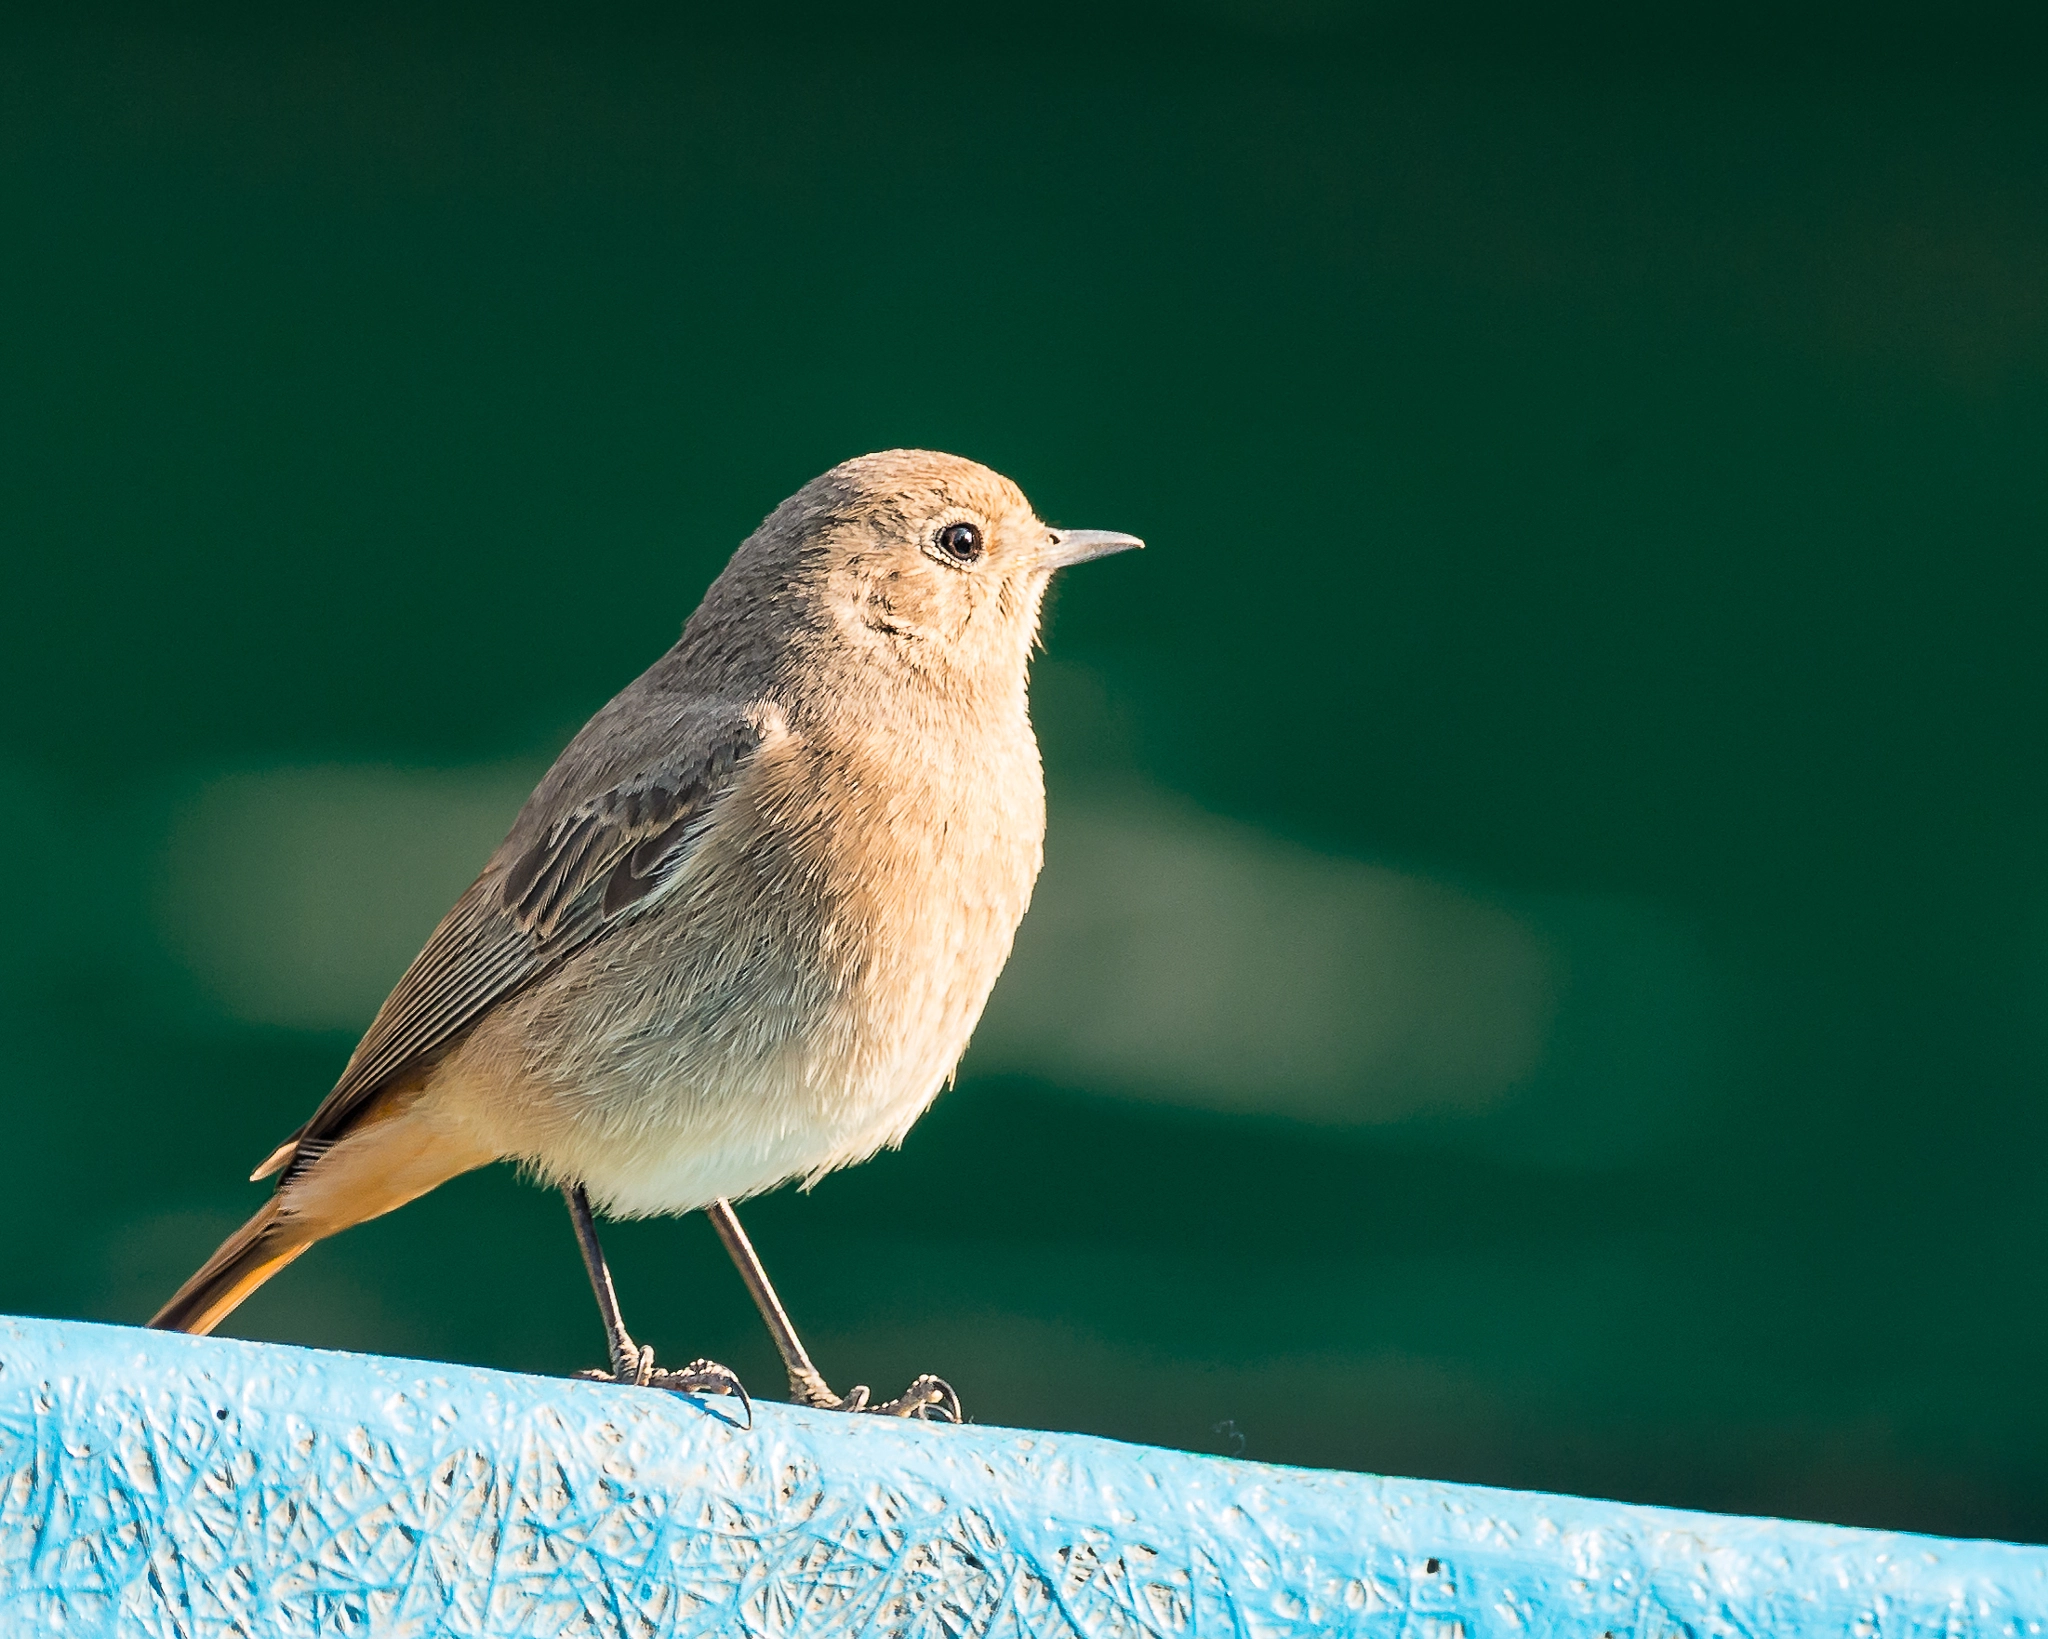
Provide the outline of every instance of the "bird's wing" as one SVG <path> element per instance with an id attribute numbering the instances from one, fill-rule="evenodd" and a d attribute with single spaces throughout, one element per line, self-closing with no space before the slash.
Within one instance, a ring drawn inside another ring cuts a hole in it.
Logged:
<path id="1" fill-rule="evenodd" d="M 258 1167 L 255 1179 L 286 1168 L 286 1177 L 308 1165 L 382 1092 L 509 998 L 626 919 L 676 873 L 709 822 L 711 812 L 762 743 L 763 731 L 748 715 L 721 702 L 693 702 L 641 756 L 603 743 L 604 714 L 591 725 L 601 734 L 582 759 L 573 744 L 535 793 L 491 863 L 444 918 L 379 1011 L 337 1083 L 310 1120 Z"/>

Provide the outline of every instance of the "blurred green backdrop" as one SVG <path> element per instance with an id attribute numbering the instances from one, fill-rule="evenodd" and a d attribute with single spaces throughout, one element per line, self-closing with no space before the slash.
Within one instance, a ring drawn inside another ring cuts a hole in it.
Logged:
<path id="1" fill-rule="evenodd" d="M 746 1217 L 835 1382 L 949 1374 L 978 1416 L 1269 1458 L 1965 1533 L 2048 1537 L 2047 1201 L 2048 651 L 2048 119 L 2037 23 L 1993 8 L 1570 9 L 1107 1 L 1094 7 L 556 24 L 537 14 L 12 21 L 0 52 L 0 841 L 10 865 L 0 991 L 7 1171 L 0 1309 L 139 1321 L 261 1195 L 241 1177 L 323 1094 L 384 990 L 571 730 L 665 646 L 735 542 L 788 490 L 847 454 L 910 443 L 966 452 L 1015 475 L 1052 521 L 1141 531 L 1154 547 L 1060 587 L 1037 691 L 1052 813 L 1042 894 L 960 1082 L 897 1153 Z M 495 1172 L 316 1250 L 234 1318 L 238 1333 L 562 1372 L 601 1344 L 559 1201 Z M 768 1389 L 773 1357 L 702 1219 L 613 1232 L 628 1318 L 667 1355 L 716 1354 Z"/>

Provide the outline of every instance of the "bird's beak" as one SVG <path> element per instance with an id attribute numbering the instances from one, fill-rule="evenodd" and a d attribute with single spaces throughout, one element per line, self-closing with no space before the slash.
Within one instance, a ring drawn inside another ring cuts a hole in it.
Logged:
<path id="1" fill-rule="evenodd" d="M 1098 558 L 1143 547 L 1143 541 L 1132 535 L 1112 531 L 1079 529 L 1069 530 L 1048 529 L 1047 543 L 1038 560 L 1038 567 L 1048 571 L 1061 569 Z"/>

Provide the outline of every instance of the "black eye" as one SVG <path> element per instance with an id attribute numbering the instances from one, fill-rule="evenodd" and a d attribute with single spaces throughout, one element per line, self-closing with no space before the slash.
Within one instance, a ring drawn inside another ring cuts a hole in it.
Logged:
<path id="1" fill-rule="evenodd" d="M 983 554 L 983 541 L 981 531 L 972 523 L 958 522 L 946 526 L 937 533 L 936 542 L 939 551 L 952 561 L 962 564 L 973 563 Z"/>

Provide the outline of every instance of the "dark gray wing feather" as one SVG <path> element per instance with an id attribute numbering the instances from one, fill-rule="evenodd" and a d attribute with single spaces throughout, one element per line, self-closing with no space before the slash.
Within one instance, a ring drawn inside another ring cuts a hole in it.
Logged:
<path id="1" fill-rule="evenodd" d="M 620 758 L 618 746 L 604 744 L 607 712 L 590 725 L 596 739 L 579 759 L 580 735 L 529 801 L 497 855 L 436 929 L 378 1013 L 337 1083 L 310 1120 L 257 1171 L 259 1178 L 282 1164 L 288 1177 L 328 1146 L 379 1093 L 461 1035 L 490 1011 L 611 929 L 674 874 L 709 819 L 710 811 L 761 742 L 760 730 L 735 708 L 701 700 L 674 718 L 654 755 Z M 574 787 L 593 783 L 602 788 L 578 800 Z"/>

